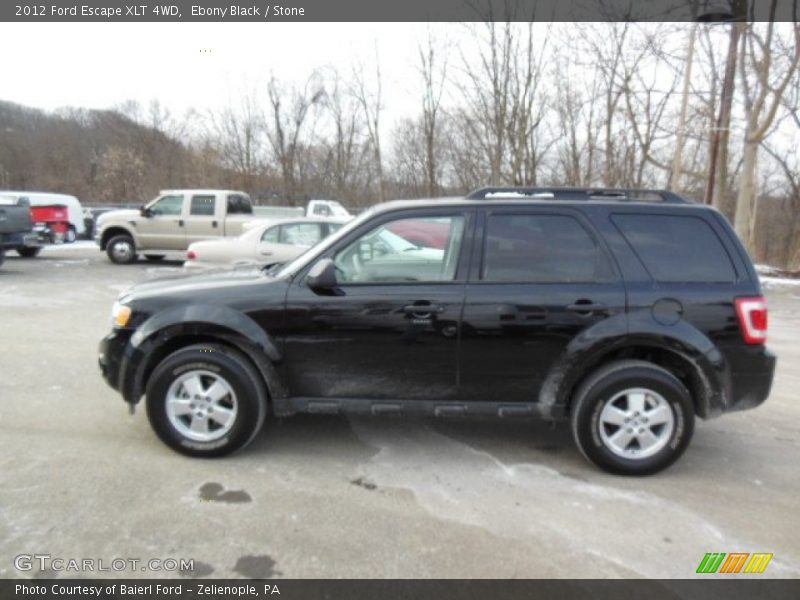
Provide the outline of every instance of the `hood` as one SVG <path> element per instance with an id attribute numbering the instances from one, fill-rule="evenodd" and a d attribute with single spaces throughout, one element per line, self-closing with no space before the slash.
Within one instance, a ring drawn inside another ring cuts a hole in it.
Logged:
<path id="1" fill-rule="evenodd" d="M 99 225 L 108 220 L 113 220 L 120 219 L 125 220 L 140 216 L 140 211 L 133 209 L 120 209 L 108 211 L 102 214 L 97 218 L 97 224 Z"/>
<path id="2" fill-rule="evenodd" d="M 201 274 L 181 274 L 139 283 L 120 294 L 120 301 L 126 303 L 136 303 L 150 300 L 184 302 L 208 302 L 226 304 L 232 302 L 244 295 L 264 293 L 264 289 L 279 281 L 267 275 L 260 268 L 249 268 L 245 269 L 213 271 Z M 258 291 L 252 292 L 257 285 Z"/>

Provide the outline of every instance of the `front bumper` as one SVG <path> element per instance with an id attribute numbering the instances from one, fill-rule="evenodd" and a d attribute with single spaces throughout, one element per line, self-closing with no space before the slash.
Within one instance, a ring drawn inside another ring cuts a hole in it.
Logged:
<path id="1" fill-rule="evenodd" d="M 128 343 L 133 332 L 126 330 L 115 330 L 101 340 L 98 350 L 98 363 L 103 377 L 110 387 L 118 391 L 122 391 L 124 371 L 123 366 L 125 353 Z"/>

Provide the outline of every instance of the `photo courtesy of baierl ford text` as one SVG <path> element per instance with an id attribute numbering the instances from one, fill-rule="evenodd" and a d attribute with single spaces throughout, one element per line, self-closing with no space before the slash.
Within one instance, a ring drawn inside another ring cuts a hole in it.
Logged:
<path id="1" fill-rule="evenodd" d="M 46 0 L 35 3 L 0 4 L 0 577 L 0 599 L 246 599 L 282 596 L 292 600 L 519 599 L 787 600 L 800 597 L 800 405 L 796 400 L 800 354 L 800 0 L 405 0 L 289 0 L 280 4 L 226 0 Z"/>

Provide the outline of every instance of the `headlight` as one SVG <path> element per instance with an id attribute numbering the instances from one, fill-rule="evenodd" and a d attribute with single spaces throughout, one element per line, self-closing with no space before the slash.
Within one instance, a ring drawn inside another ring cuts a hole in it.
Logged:
<path id="1" fill-rule="evenodd" d="M 123 328 L 126 326 L 130 319 L 132 312 L 130 307 L 117 301 L 114 304 L 112 308 L 112 327 Z"/>

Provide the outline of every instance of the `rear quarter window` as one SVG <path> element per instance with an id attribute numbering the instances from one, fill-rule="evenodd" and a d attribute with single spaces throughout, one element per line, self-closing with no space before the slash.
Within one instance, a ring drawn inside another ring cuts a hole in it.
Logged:
<path id="1" fill-rule="evenodd" d="M 642 215 L 636 214 L 614 214 L 611 218 L 616 227 L 626 239 L 655 281 L 667 283 L 690 283 L 695 282 L 718 283 L 729 283 L 736 281 L 736 274 L 731 259 L 713 228 L 703 219 L 698 217 L 655 214 Z"/>

